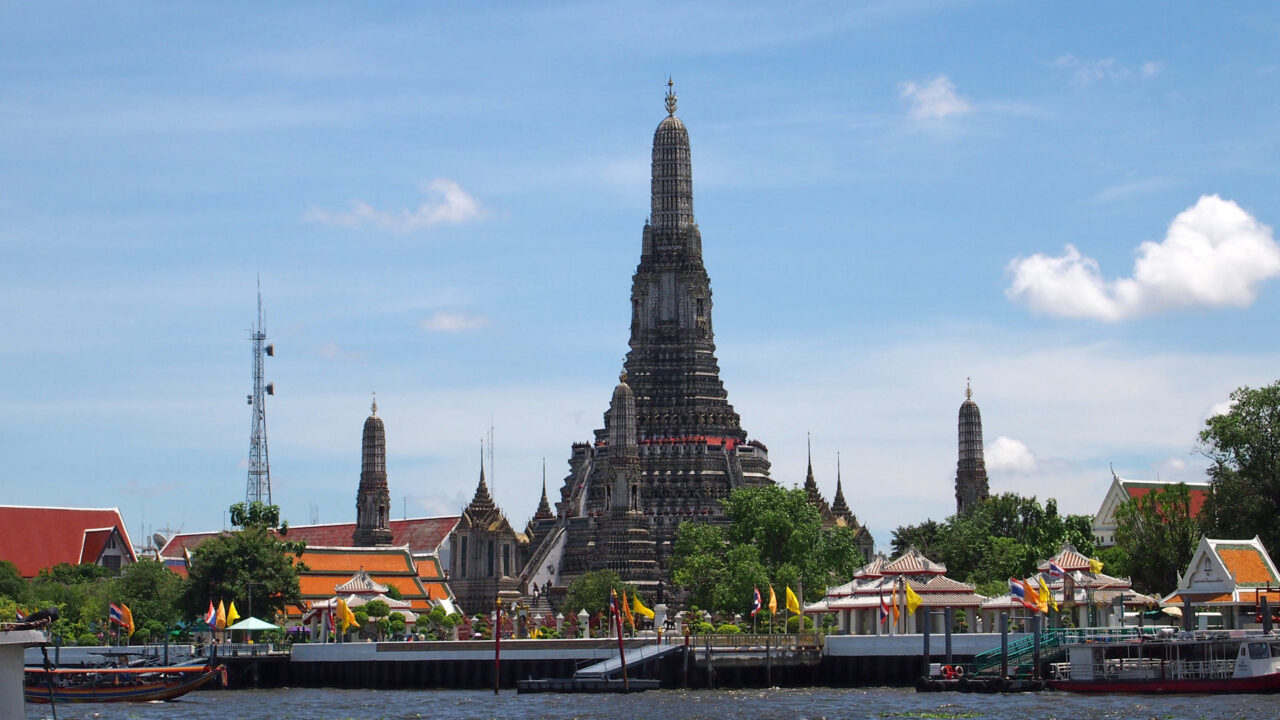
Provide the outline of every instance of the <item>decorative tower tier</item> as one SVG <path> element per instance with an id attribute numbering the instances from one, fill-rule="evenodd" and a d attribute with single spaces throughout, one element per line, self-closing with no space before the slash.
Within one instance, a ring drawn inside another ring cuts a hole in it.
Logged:
<path id="1" fill-rule="evenodd" d="M 701 234 L 694 218 L 689 133 L 676 114 L 677 99 L 669 80 L 665 116 L 652 138 L 651 215 L 643 228 L 640 259 L 632 282 L 630 350 L 625 359 L 625 378 L 591 443 L 574 444 L 569 470 L 556 503 L 560 532 L 550 532 L 525 569 L 525 581 L 564 587 L 583 572 L 610 567 L 621 568 L 624 581 L 647 581 L 647 561 L 623 561 L 616 555 L 623 535 L 633 549 L 653 544 L 660 577 L 665 578 L 672 540 L 681 521 L 725 522 L 721 503 L 736 486 L 770 483 L 767 449 L 757 441 L 749 441 L 721 381 L 715 352 L 710 281 L 703 263 Z M 624 388 L 635 413 L 618 414 L 618 394 Z"/>
<path id="2" fill-rule="evenodd" d="M 965 393 L 966 399 L 960 407 L 958 417 L 958 457 L 955 490 L 958 514 L 962 514 L 989 497 L 989 487 L 984 457 L 982 422 L 979 408 L 972 398 L 971 388 L 967 385 Z"/>
<path id="3" fill-rule="evenodd" d="M 357 520 L 353 541 L 356 546 L 391 545 L 392 535 L 389 523 L 390 501 L 386 468 L 386 444 L 384 423 L 376 414 L 376 397 L 372 404 L 371 414 L 364 423 L 362 447 L 362 467 L 356 504 Z"/>

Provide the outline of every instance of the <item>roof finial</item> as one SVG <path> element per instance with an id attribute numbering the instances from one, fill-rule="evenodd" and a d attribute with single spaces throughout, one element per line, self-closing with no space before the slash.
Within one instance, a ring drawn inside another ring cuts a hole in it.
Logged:
<path id="1" fill-rule="evenodd" d="M 673 116 L 677 108 L 677 96 L 673 89 L 673 80 L 669 75 L 667 86 L 668 84 L 668 90 L 665 97 L 665 105 L 668 112 L 669 116 Z"/>
<path id="2" fill-rule="evenodd" d="M 628 378 L 628 374 L 625 368 L 620 372 L 619 379 L 620 384 L 625 384 Z"/>
<path id="3" fill-rule="evenodd" d="M 971 378 L 967 377 L 966 380 L 966 389 L 965 393 L 966 397 L 966 400 L 970 400 L 972 396 L 971 385 L 970 387 Z"/>
<path id="4" fill-rule="evenodd" d="M 376 391 L 371 393 L 372 395 L 371 414 L 375 416 L 377 411 L 376 395 Z"/>

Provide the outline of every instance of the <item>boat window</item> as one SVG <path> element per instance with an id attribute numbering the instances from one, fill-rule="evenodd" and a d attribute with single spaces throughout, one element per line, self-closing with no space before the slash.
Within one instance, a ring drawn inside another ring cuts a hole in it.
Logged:
<path id="1" fill-rule="evenodd" d="M 1252 660 L 1266 659 L 1270 657 L 1268 643 L 1249 643 L 1249 655 Z"/>
<path id="2" fill-rule="evenodd" d="M 1271 651 L 1272 657 L 1280 657 L 1280 643 L 1271 643 Z"/>

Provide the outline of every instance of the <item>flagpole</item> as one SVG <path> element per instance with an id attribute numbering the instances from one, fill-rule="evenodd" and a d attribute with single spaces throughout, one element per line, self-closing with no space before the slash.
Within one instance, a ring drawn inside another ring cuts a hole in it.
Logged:
<path id="1" fill-rule="evenodd" d="M 500 691 L 500 651 L 501 617 L 502 603 L 500 597 L 495 599 L 495 610 L 493 627 L 494 647 L 495 651 L 494 666 L 494 694 L 498 695 Z"/>
<path id="2" fill-rule="evenodd" d="M 622 613 L 620 608 L 617 607 L 617 596 L 616 591 L 611 590 L 613 602 L 613 608 L 618 630 L 618 646 L 623 682 L 623 689 L 624 693 L 629 692 L 629 683 L 625 658 L 623 638 Z"/>

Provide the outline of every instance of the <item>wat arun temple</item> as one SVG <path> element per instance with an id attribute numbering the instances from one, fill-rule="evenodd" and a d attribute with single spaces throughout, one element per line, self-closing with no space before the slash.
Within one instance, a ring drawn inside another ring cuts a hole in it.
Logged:
<path id="1" fill-rule="evenodd" d="M 736 488 L 773 483 L 766 445 L 748 437 L 720 379 L 715 350 L 710 279 L 703 262 L 702 239 L 694 215 L 691 155 L 688 129 L 676 114 L 677 98 L 668 81 L 665 115 L 653 135 L 651 178 L 651 213 L 642 231 L 640 260 L 632 280 L 630 349 L 601 428 L 595 430 L 593 442 L 572 445 L 570 470 L 552 504 L 545 489 L 538 510 L 523 532 L 515 531 L 492 502 L 482 474 L 474 500 L 464 511 L 452 544 L 453 587 L 466 607 L 467 594 L 491 600 L 494 596 L 536 593 L 555 602 L 575 578 L 593 570 L 610 569 L 660 603 L 668 590 L 672 545 L 681 522 L 727 523 L 721 503 Z M 848 509 L 841 487 L 830 506 L 816 492 L 811 468 L 805 486 L 827 525 L 850 526 L 867 557 L 871 554 L 872 538 Z M 496 569 L 490 573 L 457 573 L 460 567 Z"/>

